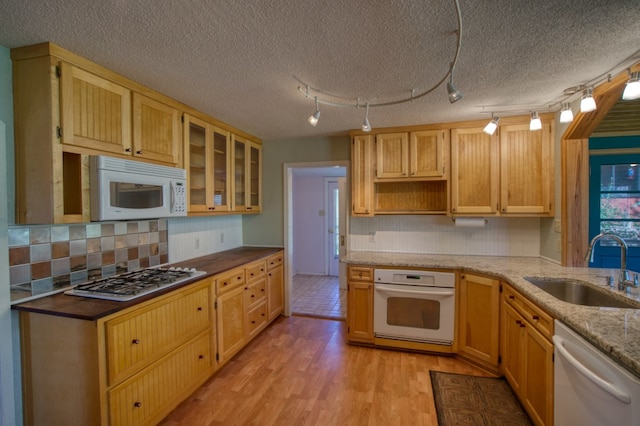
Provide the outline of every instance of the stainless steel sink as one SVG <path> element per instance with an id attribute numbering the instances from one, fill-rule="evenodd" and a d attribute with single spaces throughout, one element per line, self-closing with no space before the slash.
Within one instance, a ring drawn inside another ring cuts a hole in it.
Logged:
<path id="1" fill-rule="evenodd" d="M 598 289 L 578 280 L 562 278 L 547 278 L 525 277 L 526 280 L 549 294 L 562 301 L 574 304 L 590 306 L 640 309 L 640 304 L 638 305 L 618 299 L 602 290 Z"/>

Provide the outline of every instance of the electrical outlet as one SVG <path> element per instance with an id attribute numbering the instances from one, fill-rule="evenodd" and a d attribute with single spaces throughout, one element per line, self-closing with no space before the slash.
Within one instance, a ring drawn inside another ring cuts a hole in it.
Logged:
<path id="1" fill-rule="evenodd" d="M 369 242 L 374 243 L 375 241 L 375 232 L 370 232 L 369 235 Z"/>
<path id="2" fill-rule="evenodd" d="M 553 223 L 553 230 L 557 233 L 561 233 L 561 222 L 559 219 L 555 219 Z"/>
<path id="3" fill-rule="evenodd" d="M 200 247 L 200 241 L 199 237 L 196 237 L 194 240 L 194 247 L 197 251 Z"/>

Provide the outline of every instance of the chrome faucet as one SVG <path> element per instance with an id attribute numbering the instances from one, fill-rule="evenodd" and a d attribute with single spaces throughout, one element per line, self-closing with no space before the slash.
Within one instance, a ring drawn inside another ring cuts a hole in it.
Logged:
<path id="1" fill-rule="evenodd" d="M 630 287 L 638 285 L 637 277 L 633 280 L 631 279 L 630 274 L 626 267 L 627 250 L 628 248 L 627 243 L 620 237 L 611 233 L 605 232 L 597 235 L 590 241 L 585 258 L 586 261 L 593 262 L 594 258 L 594 247 L 596 242 L 602 239 L 607 238 L 612 239 L 620 245 L 621 251 L 621 262 L 620 273 L 618 281 L 618 290 L 624 290 Z"/>

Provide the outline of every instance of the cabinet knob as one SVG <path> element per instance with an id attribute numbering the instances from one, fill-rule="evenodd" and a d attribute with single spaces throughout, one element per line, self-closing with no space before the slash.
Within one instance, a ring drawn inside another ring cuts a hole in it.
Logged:
<path id="1" fill-rule="evenodd" d="M 514 321 L 516 322 L 516 324 L 520 325 L 521 323 L 521 321 L 519 320 Z"/>
<path id="2" fill-rule="evenodd" d="M 142 403 L 138 401 L 133 403 L 134 407 L 137 407 L 138 408 L 142 406 Z"/>
<path id="3" fill-rule="evenodd" d="M 204 359 L 204 355 L 199 355 L 198 359 L 199 358 L 200 359 Z"/>
<path id="4" fill-rule="evenodd" d="M 137 152 L 136 150 L 136 154 L 141 155 L 142 154 L 142 150 L 138 150 Z"/>
<path id="5" fill-rule="evenodd" d="M 264 292 L 266 290 L 263 288 L 262 287 L 261 292 Z"/>
<path id="6" fill-rule="evenodd" d="M 508 297 L 510 300 L 514 300 L 514 296 L 513 295 L 509 295 Z"/>
<path id="7" fill-rule="evenodd" d="M 255 321 L 252 321 L 252 324 L 255 324 Z"/>
<path id="8" fill-rule="evenodd" d="M 204 309 L 202 307 L 198 307 L 197 310 L 197 311 L 201 311 Z"/>
<path id="9" fill-rule="evenodd" d="M 138 339 L 133 339 L 132 342 L 132 344 L 136 344 L 136 345 L 140 343 L 140 340 Z"/>
<path id="10" fill-rule="evenodd" d="M 534 320 L 539 320 L 539 316 L 537 315 L 533 315 L 532 318 Z"/>
<path id="11" fill-rule="evenodd" d="M 252 293 L 251 298 L 254 298 L 256 296 L 253 294 Z"/>
<path id="12" fill-rule="evenodd" d="M 131 152 L 132 151 L 131 148 L 127 148 L 126 147 L 125 152 Z"/>
<path id="13" fill-rule="evenodd" d="M 248 287 L 245 287 L 244 290 L 248 290 Z"/>

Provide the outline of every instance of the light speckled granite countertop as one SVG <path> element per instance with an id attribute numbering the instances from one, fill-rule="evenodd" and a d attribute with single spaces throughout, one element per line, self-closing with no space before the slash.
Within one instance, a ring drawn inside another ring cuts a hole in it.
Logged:
<path id="1" fill-rule="evenodd" d="M 512 285 L 555 317 L 569 326 L 598 348 L 640 378 L 640 289 L 634 287 L 629 295 L 606 286 L 606 277 L 613 276 L 617 278 L 619 269 L 607 269 L 564 267 L 545 259 L 532 257 L 511 257 L 419 254 L 372 252 L 350 252 L 340 260 L 345 263 L 378 266 L 440 268 L 454 269 L 463 272 L 473 272 L 492 275 L 505 281 Z M 605 308 L 583 306 L 562 302 L 525 280 L 524 277 L 554 277 L 578 279 L 605 290 L 619 298 L 636 303 L 639 309 Z"/>

